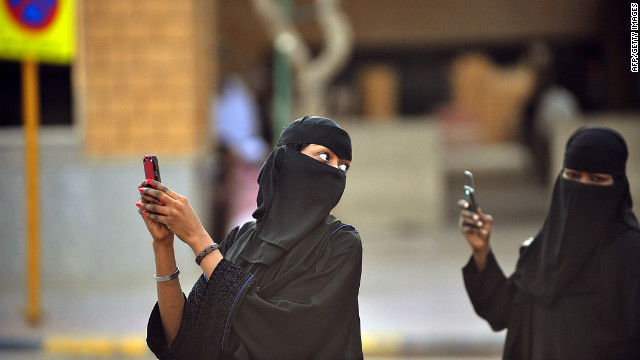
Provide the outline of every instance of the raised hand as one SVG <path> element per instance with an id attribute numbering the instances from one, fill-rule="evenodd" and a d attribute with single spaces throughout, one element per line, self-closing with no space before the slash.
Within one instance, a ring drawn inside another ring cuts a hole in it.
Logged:
<path id="1" fill-rule="evenodd" d="M 157 181 L 145 181 L 139 188 L 143 200 L 139 204 L 139 212 L 143 217 L 148 228 L 155 240 L 161 240 L 155 237 L 168 233 L 175 234 L 181 240 L 193 248 L 200 247 L 200 243 L 210 243 L 211 239 L 203 227 L 195 212 L 188 202 L 187 198 L 176 193 Z"/>
<path id="2" fill-rule="evenodd" d="M 478 214 L 469 210 L 469 203 L 465 200 L 458 200 L 458 206 L 461 210 L 459 220 L 459 224 L 461 231 L 470 245 L 477 265 L 480 270 L 483 270 L 486 263 L 486 258 L 490 251 L 489 241 L 493 224 L 493 219 L 491 215 L 483 214 L 482 210 L 478 208 Z"/>

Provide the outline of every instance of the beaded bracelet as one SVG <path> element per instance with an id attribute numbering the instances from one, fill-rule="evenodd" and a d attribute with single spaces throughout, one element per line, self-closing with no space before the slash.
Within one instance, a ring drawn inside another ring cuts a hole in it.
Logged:
<path id="1" fill-rule="evenodd" d="M 176 271 L 170 275 L 161 277 L 159 277 L 155 274 L 154 273 L 154 278 L 155 278 L 157 282 L 165 282 L 171 280 L 175 278 L 180 274 L 180 270 L 178 266 L 176 270 Z"/>
<path id="2" fill-rule="evenodd" d="M 218 244 L 214 242 L 214 243 L 208 246 L 204 249 L 196 256 L 195 261 L 198 266 L 201 262 L 204 258 L 206 256 L 215 250 L 218 249 Z"/>

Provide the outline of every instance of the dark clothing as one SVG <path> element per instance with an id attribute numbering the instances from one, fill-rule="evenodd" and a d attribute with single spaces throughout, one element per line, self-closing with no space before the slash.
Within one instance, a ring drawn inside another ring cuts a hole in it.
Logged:
<path id="1" fill-rule="evenodd" d="M 477 314 L 487 320 L 495 332 L 507 328 L 507 334 L 503 358 L 519 360 L 572 360 L 640 359 L 640 268 L 638 261 L 640 257 L 640 233 L 636 229 L 629 228 L 616 236 L 601 249 L 594 252 L 554 302 L 548 305 L 536 299 L 514 283 L 513 277 L 506 278 L 492 253 L 488 257 L 485 270 L 479 272 L 472 258 L 463 270 L 466 289 Z"/>
<path id="2" fill-rule="evenodd" d="M 255 223 L 251 222 L 233 230 L 221 245 L 221 250 L 225 258 L 214 271 L 208 283 L 203 275 L 195 284 L 185 304 L 182 323 L 172 346 L 167 346 L 157 305 L 150 318 L 147 343 L 159 359 L 362 359 L 358 297 L 361 270 L 362 248 L 359 235 L 353 227 L 341 223 L 331 214 L 319 227 L 329 230 L 318 238 L 307 238 L 317 243 L 309 253 L 299 245 L 270 265 L 253 261 L 266 243 L 255 237 Z"/>
<path id="3" fill-rule="evenodd" d="M 503 359 L 529 360 L 575 360 L 640 359 L 640 227 L 633 212 L 628 180 L 625 173 L 628 150 L 623 137 L 613 129 L 596 126 L 579 128 L 569 139 L 565 148 L 564 169 L 570 169 L 565 176 L 560 172 L 555 183 L 548 215 L 538 235 L 523 246 L 513 275 L 506 280 L 492 253 L 488 256 L 486 268 L 480 273 L 472 260 L 463 270 L 467 291 L 477 313 L 489 322 L 494 330 L 508 329 Z M 586 172 L 590 178 L 587 182 L 580 181 L 582 174 L 575 177 L 575 172 Z M 607 175 L 613 178 L 613 183 L 604 184 L 597 183 Z"/>
<path id="4" fill-rule="evenodd" d="M 337 149 L 351 159 L 351 144 L 349 135 L 330 119 L 317 117 L 304 117 L 286 126 L 277 145 L 265 162 L 258 178 L 257 208 L 252 215 L 256 220 L 234 229 L 220 245 L 220 250 L 225 259 L 214 271 L 208 284 L 202 276 L 194 287 L 184 307 L 182 321 L 176 337 L 169 347 L 166 343 L 158 310 L 153 312 L 149 323 L 148 344 L 157 356 L 164 359 L 264 359 L 291 360 L 324 359 L 363 359 L 360 331 L 358 300 L 362 261 L 362 246 L 359 234 L 352 226 L 343 224 L 329 212 L 339 203 L 346 184 L 346 173 L 299 151 L 300 144 L 313 143 Z"/>

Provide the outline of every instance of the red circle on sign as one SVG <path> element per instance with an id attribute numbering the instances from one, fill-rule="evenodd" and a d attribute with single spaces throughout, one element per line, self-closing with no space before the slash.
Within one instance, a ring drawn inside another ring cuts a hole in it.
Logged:
<path id="1" fill-rule="evenodd" d="M 29 30 L 38 31 L 46 29 L 52 22 L 58 12 L 59 4 L 59 0 L 4 0 L 3 2 L 7 7 L 13 19 L 22 27 Z"/>

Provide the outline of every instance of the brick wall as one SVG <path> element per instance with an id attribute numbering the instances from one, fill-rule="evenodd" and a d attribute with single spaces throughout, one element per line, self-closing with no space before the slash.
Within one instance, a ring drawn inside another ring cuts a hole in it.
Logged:
<path id="1" fill-rule="evenodd" d="M 138 1 L 120 0 L 84 0 L 79 7 L 79 56 L 77 62 L 80 116 L 85 136 L 86 152 L 97 155 L 126 155 L 148 153 L 179 155 L 192 153 L 207 142 L 207 105 L 215 76 L 215 7 L 214 2 L 193 0 L 174 1 L 168 0 Z"/>

